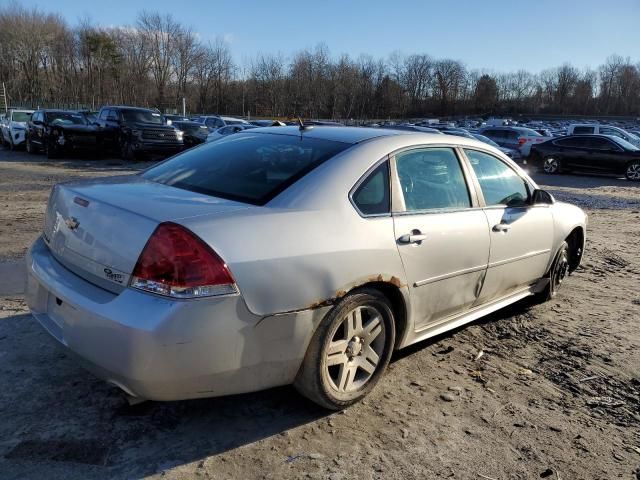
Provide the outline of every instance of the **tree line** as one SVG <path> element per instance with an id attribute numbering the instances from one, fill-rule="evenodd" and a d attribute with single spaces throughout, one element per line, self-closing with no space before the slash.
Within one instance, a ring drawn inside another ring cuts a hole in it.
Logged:
<path id="1" fill-rule="evenodd" d="M 258 53 L 242 66 L 234 59 L 229 46 L 222 38 L 205 43 L 193 30 L 177 21 L 170 14 L 141 11 L 133 25 L 109 28 L 98 26 L 87 20 L 72 27 L 59 15 L 13 6 L 0 9 L 0 80 L 6 84 L 10 104 L 29 106 L 77 105 L 94 109 L 104 104 L 122 104 L 156 107 L 164 111 L 180 111 L 184 97 L 189 112 L 212 112 L 253 116 L 352 119 L 469 115 L 548 114 L 603 115 L 640 115 L 640 64 L 614 54 L 596 69 L 579 69 L 567 63 L 535 74 L 523 69 L 506 73 L 469 68 L 457 60 L 435 57 L 425 53 L 405 54 L 397 52 L 384 59 L 364 54 L 354 58 L 345 54 L 334 57 L 324 44 L 287 56 L 271 53 Z"/>

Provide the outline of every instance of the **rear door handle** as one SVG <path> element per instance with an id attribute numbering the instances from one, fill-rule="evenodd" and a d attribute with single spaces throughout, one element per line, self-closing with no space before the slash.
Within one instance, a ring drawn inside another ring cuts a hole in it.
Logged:
<path id="1" fill-rule="evenodd" d="M 418 230 L 413 230 L 412 233 L 403 235 L 398 239 L 399 243 L 406 244 L 419 244 L 427 238 L 427 235 L 423 234 Z"/>
<path id="2" fill-rule="evenodd" d="M 509 225 L 502 223 L 494 225 L 493 230 L 495 232 L 501 232 L 506 233 L 509 231 L 510 227 Z"/>

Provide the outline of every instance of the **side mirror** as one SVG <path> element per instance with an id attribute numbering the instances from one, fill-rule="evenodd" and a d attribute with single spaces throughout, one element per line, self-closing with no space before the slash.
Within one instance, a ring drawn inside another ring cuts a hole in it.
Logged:
<path id="1" fill-rule="evenodd" d="M 548 205 L 554 203 L 554 199 L 552 195 L 544 190 L 538 189 L 533 191 L 532 200 L 532 205 Z"/>

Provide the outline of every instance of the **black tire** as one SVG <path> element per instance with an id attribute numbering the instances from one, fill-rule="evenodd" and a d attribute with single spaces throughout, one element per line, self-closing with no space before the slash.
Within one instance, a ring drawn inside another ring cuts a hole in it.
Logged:
<path id="1" fill-rule="evenodd" d="M 126 140 L 122 142 L 120 152 L 120 156 L 122 160 L 129 161 L 134 161 L 136 158 L 135 153 L 133 149 L 133 147 L 130 142 Z"/>
<path id="2" fill-rule="evenodd" d="M 556 157 L 552 156 L 548 156 L 543 159 L 542 164 L 542 169 L 545 174 L 557 174 L 562 173 L 563 169 L 562 168 L 562 164 L 561 160 Z"/>
<path id="3" fill-rule="evenodd" d="M 59 147 L 54 143 L 50 141 L 47 142 L 46 151 L 46 155 L 48 159 L 55 159 L 60 158 L 61 154 Z"/>
<path id="4" fill-rule="evenodd" d="M 395 325 L 393 313 L 388 299 L 379 291 L 372 289 L 361 289 L 344 297 L 329 312 L 321 322 L 311 340 L 301 367 L 293 385 L 301 394 L 323 407 L 332 410 L 341 410 L 361 400 L 373 389 L 383 374 L 390 360 L 395 342 Z M 336 352 L 331 358 L 341 357 L 346 360 L 337 364 L 329 365 L 329 347 L 345 341 L 344 351 Z M 356 327 L 354 337 L 348 332 L 346 323 L 351 324 L 357 310 L 361 314 L 360 333 Z M 372 349 L 377 357 L 377 363 L 373 367 L 372 357 Z M 341 392 L 335 381 L 346 386 Z M 375 334 L 379 324 L 381 330 Z M 366 365 L 365 370 L 359 365 Z M 346 387 L 353 389 L 347 392 Z M 336 341 L 336 335 L 341 337 Z"/>
<path id="5" fill-rule="evenodd" d="M 25 148 L 27 153 L 32 154 L 36 154 L 37 152 L 37 150 L 30 140 L 29 136 L 27 136 L 25 140 Z"/>
<path id="6" fill-rule="evenodd" d="M 640 181 L 640 161 L 631 161 L 627 166 L 625 173 L 625 178 L 630 181 L 636 181 L 636 182 Z"/>
<path id="7" fill-rule="evenodd" d="M 549 281 L 544 290 L 534 295 L 536 303 L 543 303 L 552 299 L 556 296 L 559 288 L 563 282 L 564 278 L 569 274 L 569 244 L 564 240 L 558 251 L 549 271 L 546 276 Z"/>

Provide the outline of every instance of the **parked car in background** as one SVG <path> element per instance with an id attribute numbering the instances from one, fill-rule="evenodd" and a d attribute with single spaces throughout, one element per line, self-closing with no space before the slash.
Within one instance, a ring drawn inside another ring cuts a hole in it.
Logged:
<path id="1" fill-rule="evenodd" d="M 3 113 L 4 114 L 0 114 L 0 145 L 3 145 L 8 144 L 9 137 L 8 128 L 8 120 L 7 115 Z"/>
<path id="2" fill-rule="evenodd" d="M 436 129 L 417 125 L 388 125 L 379 128 L 381 128 L 394 130 L 407 131 L 419 132 L 424 133 L 428 133 L 443 134 L 442 132 Z"/>
<path id="3" fill-rule="evenodd" d="M 167 124 L 170 125 L 177 121 L 191 121 L 191 119 L 185 116 L 178 115 L 174 114 L 164 114 L 163 116 Z"/>
<path id="4" fill-rule="evenodd" d="M 84 114 L 80 112 L 48 109 L 34 111 L 27 125 L 26 138 L 26 149 L 28 153 L 45 152 L 48 158 L 57 158 L 74 150 L 87 150 L 95 152 L 99 144 L 99 130 L 97 126 L 91 125 Z"/>
<path id="5" fill-rule="evenodd" d="M 222 127 L 230 125 L 245 125 L 250 123 L 242 119 L 232 117 L 220 116 L 204 116 L 192 117 L 192 121 L 204 124 L 208 127 L 210 132 L 212 132 Z"/>
<path id="6" fill-rule="evenodd" d="M 640 147 L 640 138 L 633 134 L 624 130 L 621 128 L 613 126 L 596 124 L 573 124 L 568 127 L 567 132 L 568 135 L 589 134 L 611 135 L 620 137 L 628 142 Z"/>
<path id="7" fill-rule="evenodd" d="M 526 165 L 527 161 L 522 159 L 520 152 L 518 150 L 502 147 L 495 142 L 489 138 L 483 135 L 475 133 L 470 133 L 474 138 L 490 145 L 498 149 L 514 161 L 518 162 L 522 161 Z"/>
<path id="8" fill-rule="evenodd" d="M 215 141 L 230 135 L 250 129 L 259 128 L 255 126 L 247 123 L 248 124 L 243 124 L 229 125 L 218 129 L 208 134 L 206 141 L 207 143 Z"/>
<path id="9" fill-rule="evenodd" d="M 209 131 L 207 127 L 201 123 L 190 121 L 186 121 L 172 120 L 172 126 L 183 132 L 183 136 L 184 148 L 187 149 L 196 146 L 205 142 L 209 133 Z"/>
<path id="10" fill-rule="evenodd" d="M 170 400 L 236 394 L 290 384 L 325 408 L 340 410 L 366 397 L 381 378 L 394 351 L 454 329 L 531 295 L 541 302 L 554 297 L 567 275 L 580 265 L 586 234 L 586 214 L 576 206 L 555 201 L 516 165 L 491 146 L 462 137 L 419 134 L 386 129 L 277 127 L 245 132 L 182 153 L 137 175 L 68 183 L 54 186 L 47 207 L 43 232 L 27 253 L 27 303 L 36 320 L 63 346 L 81 358 L 86 367 L 137 399 Z"/>
<path id="11" fill-rule="evenodd" d="M 5 145 L 8 145 L 12 150 L 20 146 L 24 145 L 27 124 L 34 110 L 18 109 L 12 109 L 7 114 L 3 131 L 3 138 Z"/>
<path id="12" fill-rule="evenodd" d="M 285 123 L 277 120 L 259 119 L 257 120 L 253 120 L 249 121 L 249 123 L 258 127 L 282 126 L 283 126 L 287 125 Z"/>
<path id="13" fill-rule="evenodd" d="M 558 138 L 533 146 L 531 152 L 530 163 L 541 168 L 548 174 L 555 174 L 577 170 L 598 173 L 607 173 L 623 175 L 630 181 L 640 181 L 640 149 L 634 145 L 617 136 L 609 135 L 584 135 L 580 134 Z"/>
<path id="14" fill-rule="evenodd" d="M 106 106 L 100 109 L 97 120 L 101 140 L 105 148 L 119 153 L 122 158 L 128 160 L 138 159 L 148 154 L 152 154 L 164 156 L 169 156 L 183 150 L 184 145 L 182 132 L 170 125 L 166 125 L 163 116 L 156 110 L 127 106 Z"/>
<path id="15" fill-rule="evenodd" d="M 521 157 L 525 158 L 529 156 L 530 150 L 533 144 L 544 142 L 553 137 L 544 137 L 537 132 L 531 129 L 523 127 L 503 126 L 489 126 L 481 129 L 477 132 L 489 138 L 502 147 L 520 151 Z"/>

